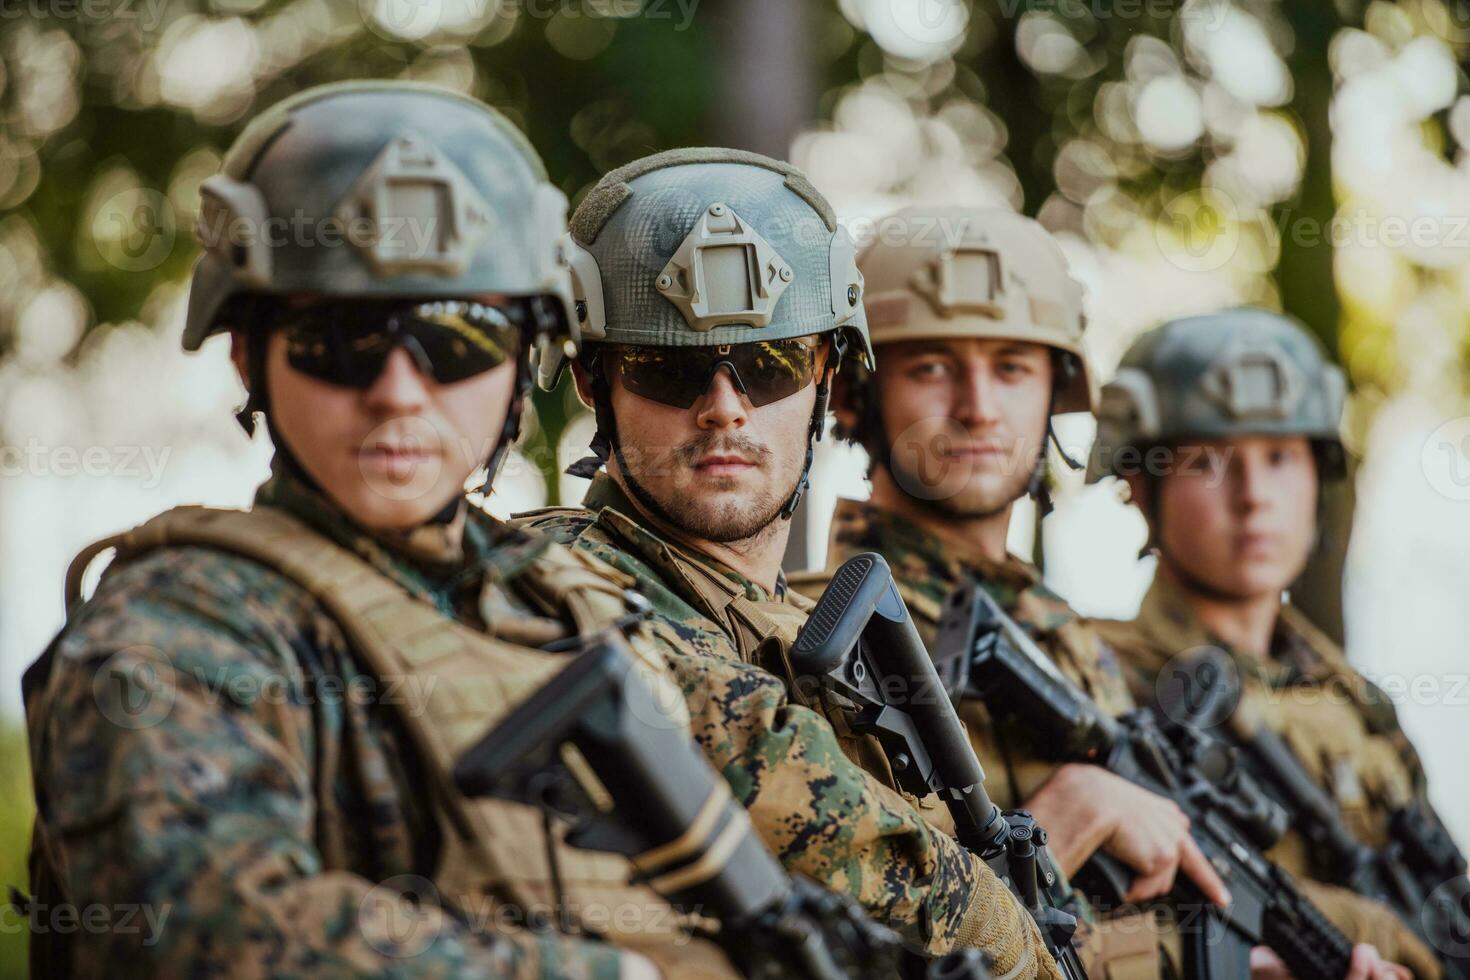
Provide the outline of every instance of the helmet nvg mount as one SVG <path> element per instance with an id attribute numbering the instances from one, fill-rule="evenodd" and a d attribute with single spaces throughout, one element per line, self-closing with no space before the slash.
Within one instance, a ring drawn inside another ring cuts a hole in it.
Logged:
<path id="1" fill-rule="evenodd" d="M 590 343 L 675 347 L 711 347 L 832 334 L 838 359 L 843 353 L 873 364 L 855 247 L 827 201 L 795 167 L 752 153 L 723 148 L 673 150 L 636 161 L 603 177 L 574 213 L 566 248 L 583 339 L 587 340 L 598 429 L 591 456 L 568 470 L 588 477 L 611 456 L 618 457 L 626 478 L 606 377 Z M 781 514 L 790 517 L 806 488 L 814 440 L 822 437 L 828 392 L 822 379 L 809 431 L 806 468 Z M 550 349 L 540 364 L 542 385 L 554 385 L 562 358 Z M 628 484 L 643 505 L 660 514 L 662 509 L 630 479 Z"/>
<path id="2" fill-rule="evenodd" d="M 1339 429 L 1345 395 L 1345 381 L 1340 368 L 1329 362 L 1319 341 L 1291 317 L 1261 309 L 1242 308 L 1172 320 L 1139 338 L 1122 358 L 1115 379 L 1103 387 L 1098 412 L 1098 434 L 1088 466 L 1089 483 L 1108 475 L 1122 475 L 1126 458 L 1139 457 L 1151 447 L 1191 439 L 1222 439 L 1246 435 L 1305 436 L 1320 448 L 1324 480 L 1343 477 L 1345 468 Z"/>
<path id="3" fill-rule="evenodd" d="M 498 112 L 464 95 L 434 86 L 406 82 L 373 81 L 332 84 L 309 89 L 270 107 L 247 126 L 225 156 L 221 173 L 202 182 L 197 233 L 203 249 L 191 282 L 183 347 L 194 351 L 212 333 L 253 327 L 251 313 L 236 298 L 304 294 L 332 298 L 436 299 L 496 295 L 520 302 L 526 345 L 549 348 L 577 342 L 569 275 L 559 256 L 567 209 L 566 197 L 548 181 L 544 167 L 526 139 Z M 527 357 L 521 357 L 518 392 L 491 460 L 491 473 L 518 430 L 523 396 L 531 380 Z M 241 418 L 267 408 L 261 343 L 250 344 L 251 400 Z"/>

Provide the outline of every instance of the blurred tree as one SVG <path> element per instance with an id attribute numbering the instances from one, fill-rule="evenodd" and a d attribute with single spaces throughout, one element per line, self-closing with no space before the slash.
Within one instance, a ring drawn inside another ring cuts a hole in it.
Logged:
<path id="1" fill-rule="evenodd" d="M 1329 227 L 1336 211 L 1331 172 L 1331 130 L 1329 114 L 1334 87 L 1328 52 L 1331 39 L 1343 23 L 1327 5 L 1287 4 L 1283 9 L 1293 30 L 1294 44 L 1288 61 L 1295 88 L 1294 107 L 1305 135 L 1305 159 L 1301 192 L 1290 213 L 1291 219 L 1318 228 Z M 1351 479 L 1328 495 L 1322 513 L 1321 543 L 1293 592 L 1292 601 L 1341 644 L 1344 640 L 1343 575 L 1355 507 L 1354 483 Z M 1316 333 L 1336 359 L 1339 355 L 1340 305 L 1334 277 L 1332 246 L 1323 240 L 1309 246 L 1287 228 L 1276 276 L 1283 309 L 1299 318 Z"/>

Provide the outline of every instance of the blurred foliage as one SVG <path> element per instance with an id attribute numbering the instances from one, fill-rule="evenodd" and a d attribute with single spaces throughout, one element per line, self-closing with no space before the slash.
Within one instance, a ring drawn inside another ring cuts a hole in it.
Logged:
<path id="1" fill-rule="evenodd" d="M 33 812 L 30 778 L 24 733 L 19 727 L 0 722 L 0 798 L 8 802 L 0 810 L 0 907 L 7 903 L 10 887 L 26 891 L 28 877 L 26 863 Z M 26 976 L 25 955 L 27 935 L 13 911 L 0 912 L 0 980 L 19 980 Z"/>

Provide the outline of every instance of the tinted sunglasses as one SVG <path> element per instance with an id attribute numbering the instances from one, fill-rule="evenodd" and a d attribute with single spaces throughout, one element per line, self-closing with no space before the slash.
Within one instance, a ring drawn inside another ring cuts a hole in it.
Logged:
<path id="1" fill-rule="evenodd" d="M 468 300 L 392 301 L 354 299 L 325 301 L 295 308 L 281 306 L 274 312 L 273 323 L 286 334 L 288 362 L 292 368 L 321 381 L 347 388 L 366 389 L 377 380 L 394 348 L 403 346 L 422 373 L 442 384 L 458 382 L 499 367 L 517 355 L 521 340 L 522 309 L 517 306 L 504 308 Z"/>
<path id="2" fill-rule="evenodd" d="M 806 388 L 815 378 L 818 347 L 805 339 L 795 338 L 710 347 L 680 346 L 637 346 L 613 345 L 607 349 L 608 365 L 619 372 L 624 388 L 637 395 L 672 407 L 688 409 L 706 393 L 720 368 L 727 368 L 737 389 L 758 407 L 784 399 Z"/>

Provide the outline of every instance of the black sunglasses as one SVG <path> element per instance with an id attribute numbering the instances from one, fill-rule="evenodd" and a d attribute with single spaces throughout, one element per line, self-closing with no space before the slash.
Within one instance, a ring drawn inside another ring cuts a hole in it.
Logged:
<path id="1" fill-rule="evenodd" d="M 278 304 L 270 320 L 287 338 L 287 361 L 293 369 L 319 380 L 346 388 L 367 389 L 377 380 L 394 348 L 403 346 L 421 372 L 443 385 L 465 380 L 505 364 L 519 353 L 525 308 L 514 300 L 503 306 L 467 300 L 399 301 L 349 299 L 321 301 L 297 307 Z"/>
<path id="2" fill-rule="evenodd" d="M 796 338 L 707 347 L 611 345 L 606 351 L 606 368 L 616 369 L 627 391 L 662 404 L 687 410 L 710 388 L 717 371 L 727 368 L 736 387 L 756 408 L 789 397 L 813 383 L 819 347 L 804 338 Z"/>

